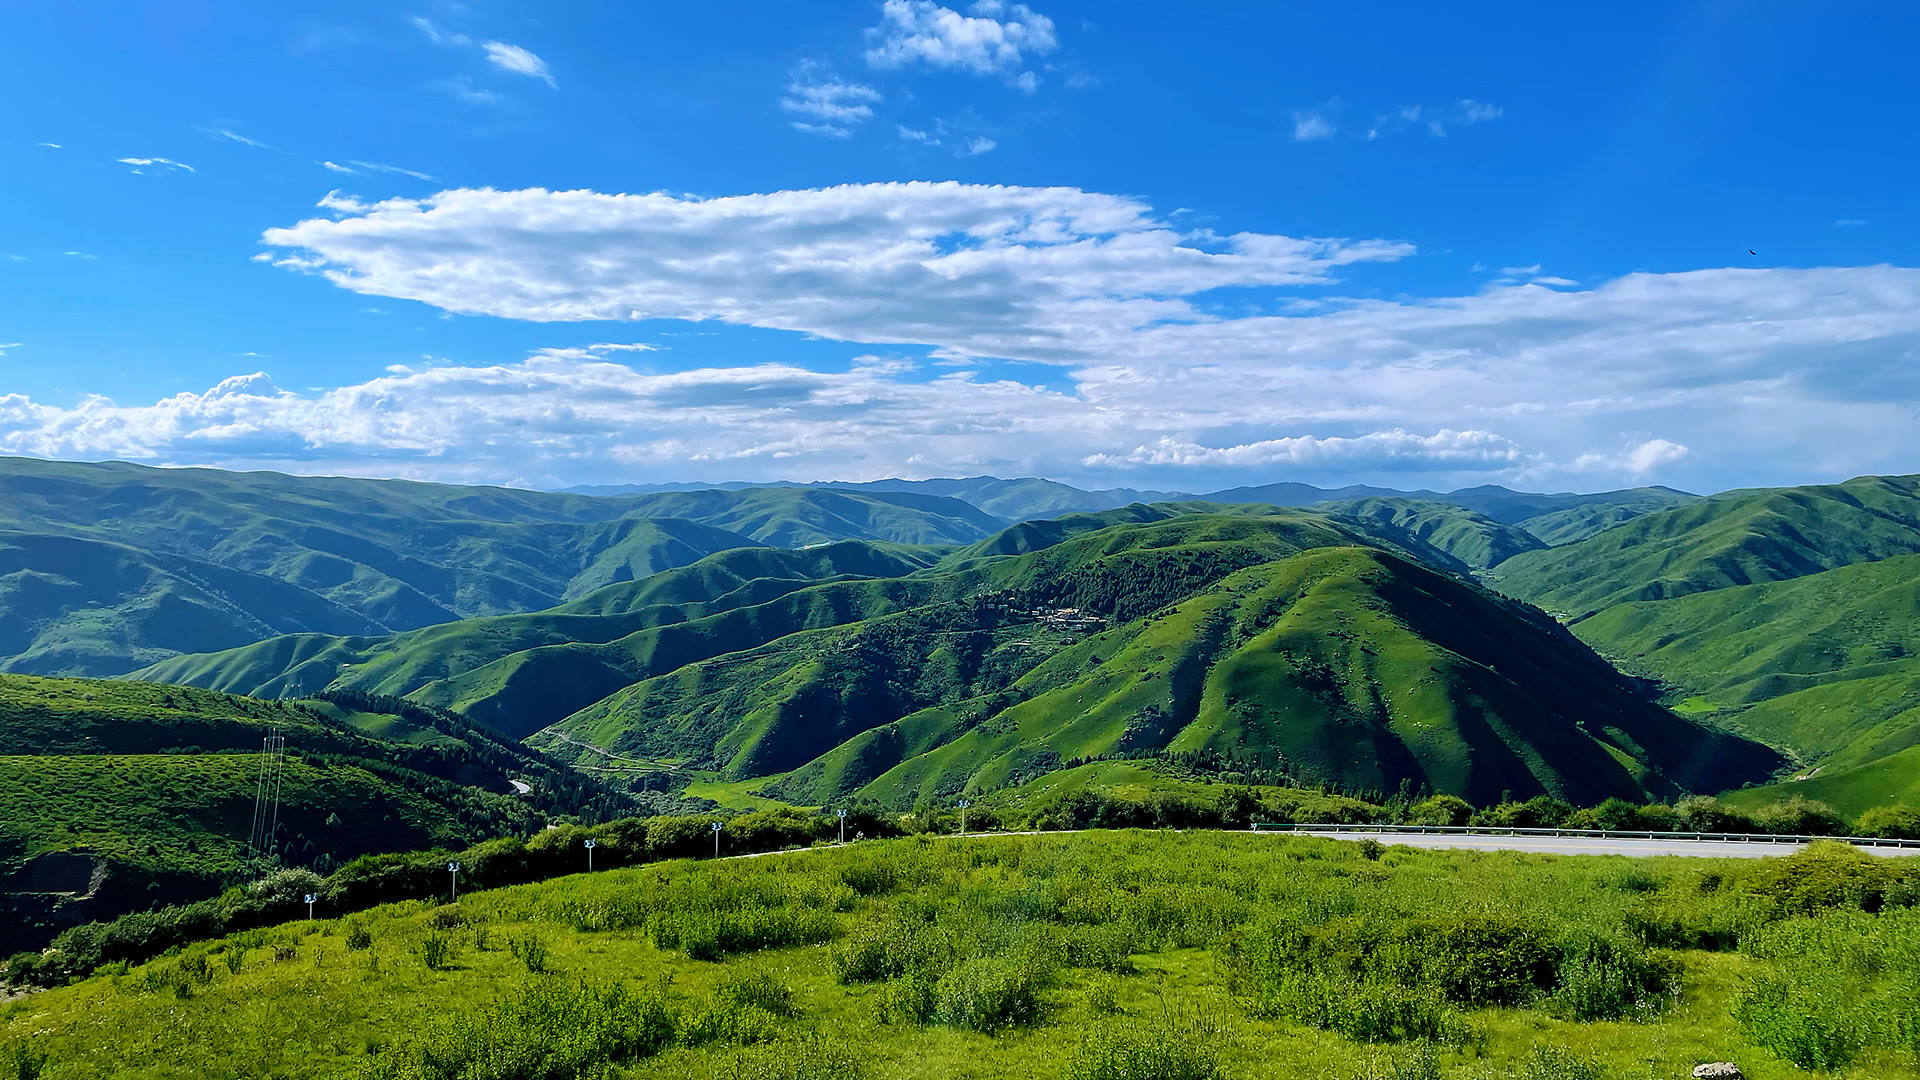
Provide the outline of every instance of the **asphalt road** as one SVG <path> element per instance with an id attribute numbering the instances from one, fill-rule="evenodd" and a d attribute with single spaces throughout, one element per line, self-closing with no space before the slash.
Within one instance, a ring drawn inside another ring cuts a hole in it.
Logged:
<path id="1" fill-rule="evenodd" d="M 1763 843 L 1669 840 L 1623 839 L 1591 837 L 1558 837 L 1465 835 L 1381 834 L 1363 831 L 1294 829 L 1274 832 L 1268 835 L 1310 835 L 1350 841 L 1373 839 L 1388 846 L 1515 851 L 1569 855 L 1613 854 L 1631 856 L 1670 856 L 1754 858 L 1791 855 L 1803 845 L 1787 843 Z M 1886 857 L 1916 854 L 1912 849 L 1866 847 L 1862 849 Z"/>

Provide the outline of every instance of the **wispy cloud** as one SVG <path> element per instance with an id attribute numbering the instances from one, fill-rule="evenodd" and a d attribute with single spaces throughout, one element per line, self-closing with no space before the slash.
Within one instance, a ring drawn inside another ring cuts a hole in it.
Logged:
<path id="1" fill-rule="evenodd" d="M 94 260 L 98 257 L 89 253 L 77 250 L 69 250 L 62 253 L 66 256 L 79 258 L 85 260 Z"/>
<path id="2" fill-rule="evenodd" d="M 556 88 L 557 84 L 544 60 L 525 48 L 500 41 L 488 41 L 482 44 L 490 63 L 502 70 L 539 79 Z"/>
<path id="3" fill-rule="evenodd" d="M 1292 138 L 1296 141 L 1311 141 L 1328 139 L 1334 136 L 1337 130 L 1333 122 L 1319 109 L 1295 111 L 1292 115 L 1293 123 Z"/>
<path id="4" fill-rule="evenodd" d="M 1404 105 L 1377 114 L 1366 135 L 1369 141 L 1394 133 L 1416 127 L 1435 137 L 1446 137 L 1450 128 L 1471 126 L 1498 119 L 1504 115 L 1504 107 L 1464 97 L 1449 105 Z"/>
<path id="5" fill-rule="evenodd" d="M 464 34 L 444 31 L 429 19 L 415 16 L 408 20 L 434 44 L 446 47 L 467 47 L 473 44 L 472 39 Z"/>
<path id="6" fill-rule="evenodd" d="M 661 346 L 648 343 L 600 343 L 577 347 L 548 347 L 530 351 L 530 356 L 547 359 L 584 361 L 605 359 L 609 354 L 625 352 L 652 352 L 661 350 Z"/>
<path id="7" fill-rule="evenodd" d="M 343 174 L 357 174 L 358 170 L 347 166 L 341 165 L 329 160 L 324 160 L 317 163 L 322 167 L 330 171 Z"/>
<path id="8" fill-rule="evenodd" d="M 22 342 L 13 342 L 9 343 L 0 343 L 0 357 L 4 357 L 8 350 L 15 349 L 23 346 Z"/>
<path id="9" fill-rule="evenodd" d="M 823 72 L 817 63 L 809 61 L 798 66 L 779 105 L 783 110 L 812 119 L 792 121 L 792 126 L 805 132 L 843 138 L 873 116 L 872 105 L 882 100 L 882 95 L 870 86 L 847 82 Z"/>
<path id="10" fill-rule="evenodd" d="M 275 150 L 272 146 L 237 133 L 227 128 L 208 129 L 202 127 L 202 132 L 210 136 L 223 139 L 254 148 L 266 150 Z"/>
<path id="11" fill-rule="evenodd" d="M 985 154 L 997 148 L 997 144 L 994 140 L 984 137 L 975 137 L 969 139 L 958 152 L 961 157 L 971 157 Z"/>
<path id="12" fill-rule="evenodd" d="M 424 181 L 436 181 L 434 176 L 406 168 L 373 162 L 358 160 L 353 160 L 349 163 L 355 167 L 369 171 L 402 175 Z M 333 169 L 337 170 L 341 167 L 325 162 Z"/>
<path id="13" fill-rule="evenodd" d="M 63 148 L 61 144 L 50 142 L 40 142 L 35 145 L 45 148 L 58 149 Z"/>
<path id="14" fill-rule="evenodd" d="M 1850 227 L 1863 226 L 1869 223 L 1866 219 L 1849 218 L 1837 219 L 1834 224 L 1838 227 Z"/>
<path id="15" fill-rule="evenodd" d="M 965 15 L 930 0 L 884 0 L 880 25 L 867 30 L 867 63 L 874 68 L 897 69 L 916 64 L 984 76 L 1000 75 L 1026 94 L 1037 90 L 1039 79 L 1033 70 L 1022 70 L 1030 58 L 1045 56 L 1059 48 L 1053 21 L 1022 3 L 1007 4 L 999 0 L 977 0 Z"/>
<path id="16" fill-rule="evenodd" d="M 170 159 L 162 157 L 125 157 L 116 160 L 120 163 L 132 166 L 134 172 L 139 172 L 156 166 L 163 170 L 183 170 L 191 173 L 196 171 L 192 166 Z"/>

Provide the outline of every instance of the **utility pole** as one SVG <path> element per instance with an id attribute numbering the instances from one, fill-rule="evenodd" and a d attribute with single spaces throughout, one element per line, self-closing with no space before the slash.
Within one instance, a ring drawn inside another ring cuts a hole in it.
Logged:
<path id="1" fill-rule="evenodd" d="M 964 836 L 966 833 L 966 812 L 970 805 L 970 800 L 962 799 L 958 803 L 960 811 L 960 835 Z"/>
<path id="2" fill-rule="evenodd" d="M 461 868 L 461 863 L 457 861 L 451 861 L 446 865 L 450 873 L 451 891 L 451 898 L 452 902 L 457 903 L 457 876 Z"/>
<path id="3" fill-rule="evenodd" d="M 583 845 L 587 853 L 587 869 L 590 874 L 593 868 L 593 850 L 597 844 L 594 838 L 588 838 L 584 840 Z"/>
<path id="4" fill-rule="evenodd" d="M 848 812 L 844 809 L 840 809 L 836 811 L 839 827 L 839 843 L 844 846 L 845 840 L 845 823 Z"/>
<path id="5" fill-rule="evenodd" d="M 714 857 L 718 859 L 720 851 L 720 838 L 724 826 L 722 822 L 717 820 L 711 823 L 711 828 L 714 840 Z"/>

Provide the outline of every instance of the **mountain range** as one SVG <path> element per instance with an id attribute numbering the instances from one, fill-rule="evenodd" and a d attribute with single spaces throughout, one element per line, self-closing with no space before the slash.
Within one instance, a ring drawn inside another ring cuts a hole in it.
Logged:
<path id="1" fill-rule="evenodd" d="M 1545 793 L 1577 802 L 1731 791 L 1747 801 L 1818 791 L 1848 812 L 1920 796 L 1885 764 L 1920 754 L 1919 480 L 1902 476 L 1702 496 L 1656 487 L 1592 494 L 1533 494 L 1490 485 L 1445 493 L 1277 484 L 1207 493 L 1080 489 L 1033 477 L 563 492 L 0 459 L 0 668 L 43 675 L 105 675 L 260 699 L 360 698 L 402 702 L 528 747 L 612 790 L 738 805 L 867 801 L 894 808 L 1017 787 L 1088 761 L 1170 759 L 1356 793 L 1448 792 L 1482 803 Z"/>

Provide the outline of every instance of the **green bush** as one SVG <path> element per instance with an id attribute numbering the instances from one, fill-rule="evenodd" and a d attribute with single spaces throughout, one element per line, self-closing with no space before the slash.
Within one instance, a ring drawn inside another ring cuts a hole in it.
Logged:
<path id="1" fill-rule="evenodd" d="M 715 992 L 722 999 L 739 1005 L 755 1007 L 775 1016 L 792 1017 L 798 1014 L 791 988 L 766 971 L 728 971 L 717 985 Z"/>
<path id="2" fill-rule="evenodd" d="M 978 956 L 961 962 L 936 982 L 933 1022 L 988 1034 L 1010 1027 L 1034 1025 L 1042 1018 L 1041 992 L 1051 983 L 1052 971 L 1035 950 L 1023 950 L 1017 955 Z"/>
<path id="3" fill-rule="evenodd" d="M 1673 982 L 1671 973 L 1650 959 L 1641 948 L 1629 942 L 1583 932 L 1562 944 L 1555 974 L 1557 986 L 1551 999 L 1555 1012 L 1570 1019 L 1585 1022 L 1643 1017 L 1663 1007 Z"/>
<path id="4" fill-rule="evenodd" d="M 27 1041 L 10 1041 L 0 1045 L 0 1080 L 38 1080 L 47 1065 L 49 1055 L 34 1051 Z"/>
<path id="5" fill-rule="evenodd" d="M 1474 813 L 1474 808 L 1464 800 L 1452 795 L 1436 795 L 1411 806 L 1407 814 L 1406 824 L 1422 826 L 1463 826 L 1469 823 Z"/>
<path id="6" fill-rule="evenodd" d="M 1828 836 L 1845 835 L 1849 830 L 1848 823 L 1828 805 L 1798 795 L 1784 801 L 1757 809 L 1752 814 L 1753 823 L 1760 832 L 1812 836 Z"/>
<path id="7" fill-rule="evenodd" d="M 779 1036 L 778 1018 L 763 1009 L 727 1000 L 717 1000 L 682 1020 L 678 1032 L 679 1041 L 688 1046 L 719 1044 L 742 1046 L 768 1042 Z"/>
<path id="8" fill-rule="evenodd" d="M 627 1064 L 656 1054 L 670 1044 L 675 1034 L 674 1017 L 657 994 L 638 994 L 617 986 L 603 989 L 549 978 L 538 980 L 488 1008 L 461 1013 L 420 1042 L 382 1059 L 382 1071 L 393 1080 L 573 1080 L 611 1065 Z"/>
<path id="9" fill-rule="evenodd" d="M 358 919 L 349 920 L 344 940 L 346 947 L 351 950 L 364 950 L 370 948 L 373 940 L 371 931 L 364 922 Z"/>
<path id="10" fill-rule="evenodd" d="M 1101 1030 L 1079 1048 L 1063 1076 L 1063 1080 L 1216 1080 L 1221 1075 L 1218 1063 L 1219 1033 L 1190 1024 L 1161 1026 L 1143 1029 Z"/>
<path id="11" fill-rule="evenodd" d="M 548 970 L 550 954 L 546 942 L 536 934 L 530 933 L 510 938 L 508 942 L 509 952 L 531 973 L 542 973 Z"/>
<path id="12" fill-rule="evenodd" d="M 437 930 L 430 930 L 420 943 L 417 950 L 424 964 L 431 970 L 439 971 L 450 967 L 453 962 L 455 954 L 455 944 L 453 938 Z"/>
<path id="13" fill-rule="evenodd" d="M 1881 806 L 1868 809 L 1857 820 L 1853 831 L 1856 836 L 1892 839 L 1920 839 L 1920 812 L 1905 806 Z"/>
<path id="14" fill-rule="evenodd" d="M 1831 1070 L 1851 1064 L 1868 1041 L 1867 1012 L 1850 980 L 1803 966 L 1792 972 L 1767 972 L 1738 995 L 1731 1010 L 1746 1040 L 1801 1068 Z"/>

